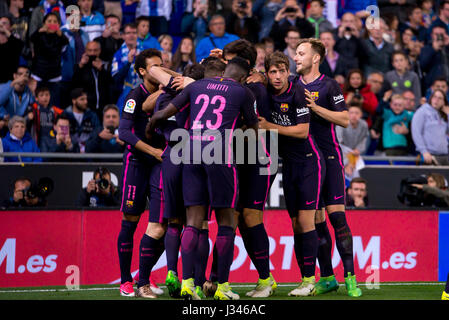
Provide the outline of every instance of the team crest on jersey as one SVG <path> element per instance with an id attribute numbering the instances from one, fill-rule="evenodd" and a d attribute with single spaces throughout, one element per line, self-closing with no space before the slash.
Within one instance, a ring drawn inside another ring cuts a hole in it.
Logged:
<path id="1" fill-rule="evenodd" d="M 126 205 L 128 208 L 134 207 L 133 206 L 133 201 L 129 200 L 127 200 Z"/>
<path id="2" fill-rule="evenodd" d="M 313 92 L 309 92 L 311 93 L 311 96 L 313 100 L 314 101 L 318 100 L 319 96 L 319 92 L 317 91 Z"/>
<path id="3" fill-rule="evenodd" d="M 136 101 L 134 99 L 131 99 L 127 100 L 127 101 L 125 105 L 124 111 L 130 113 L 134 113 L 135 108 L 136 104 Z"/>
<path id="4" fill-rule="evenodd" d="M 280 110 L 283 112 L 287 112 L 289 108 L 288 104 L 286 103 L 282 103 L 280 106 Z"/>

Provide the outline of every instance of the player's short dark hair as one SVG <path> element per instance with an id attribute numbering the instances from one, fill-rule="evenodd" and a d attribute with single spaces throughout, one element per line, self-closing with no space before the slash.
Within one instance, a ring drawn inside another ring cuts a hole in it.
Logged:
<path id="1" fill-rule="evenodd" d="M 83 95 L 87 95 L 87 94 L 84 90 L 83 88 L 76 88 L 71 91 L 71 99 L 74 100 L 78 98 Z"/>
<path id="2" fill-rule="evenodd" d="M 226 68 L 230 67 L 234 67 L 241 69 L 241 71 L 247 75 L 248 75 L 251 69 L 251 68 L 247 61 L 243 58 L 237 56 L 235 57 L 229 61 L 226 67 Z"/>
<path id="3" fill-rule="evenodd" d="M 195 80 L 198 80 L 204 78 L 204 75 L 205 69 L 204 65 L 198 64 L 199 63 L 196 63 L 186 66 L 183 72 L 183 76 L 186 76 L 191 78 Z"/>
<path id="4" fill-rule="evenodd" d="M 221 59 L 214 57 L 208 57 L 204 59 L 203 59 L 201 63 L 205 68 L 204 75 L 205 78 L 207 78 L 215 76 L 220 76 L 224 71 L 226 67 L 226 65 Z"/>
<path id="5" fill-rule="evenodd" d="M 145 21 L 150 22 L 150 20 L 149 16 L 140 16 L 135 20 L 136 28 L 141 22 Z"/>
<path id="6" fill-rule="evenodd" d="M 325 6 L 325 2 L 322 0 L 310 0 L 309 3 L 310 4 L 313 2 L 317 2 L 321 5 L 320 6 L 324 8 Z"/>
<path id="7" fill-rule="evenodd" d="M 103 116 L 107 111 L 111 110 L 115 110 L 118 114 L 120 112 L 118 108 L 115 104 L 108 104 L 104 107 L 103 112 Z"/>
<path id="8" fill-rule="evenodd" d="M 268 72 L 272 65 L 273 66 L 280 67 L 281 65 L 285 65 L 285 66 L 288 71 L 290 66 L 288 57 L 283 53 L 279 51 L 275 51 L 265 57 L 264 64 L 266 72 Z"/>
<path id="9" fill-rule="evenodd" d="M 350 184 L 349 188 L 352 188 L 353 183 L 361 183 L 365 184 L 366 187 L 367 185 L 367 180 L 361 177 L 355 177 L 357 178 L 353 178 L 350 182 Z"/>
<path id="10" fill-rule="evenodd" d="M 255 64 L 257 57 L 257 51 L 252 43 L 245 39 L 238 39 L 227 44 L 223 49 L 223 57 L 227 55 L 228 54 L 236 54 L 237 56 L 242 58 L 248 60 L 251 67 L 253 67 Z"/>
<path id="11" fill-rule="evenodd" d="M 162 56 L 160 51 L 156 49 L 150 48 L 151 49 L 146 49 L 139 53 L 135 59 L 134 69 L 140 78 L 143 78 L 139 71 L 140 68 L 145 69 L 146 69 L 147 65 L 146 58 L 159 57 L 162 61 Z"/>
<path id="12" fill-rule="evenodd" d="M 36 88 L 35 93 L 35 97 L 38 97 L 40 93 L 44 92 L 48 92 L 51 93 L 48 87 L 42 86 L 40 86 Z"/>
<path id="13" fill-rule="evenodd" d="M 70 124 L 70 120 L 66 114 L 62 113 L 58 115 L 57 115 L 54 120 L 54 124 L 56 125 L 57 124 L 59 120 L 67 120 Z"/>
<path id="14" fill-rule="evenodd" d="M 326 50 L 322 42 L 318 39 L 311 38 L 307 38 L 305 39 L 301 39 L 298 44 L 298 46 L 305 43 L 310 43 L 311 45 L 312 50 L 313 50 L 318 54 L 320 55 L 320 63 L 322 63 L 323 62 L 325 58 Z"/>

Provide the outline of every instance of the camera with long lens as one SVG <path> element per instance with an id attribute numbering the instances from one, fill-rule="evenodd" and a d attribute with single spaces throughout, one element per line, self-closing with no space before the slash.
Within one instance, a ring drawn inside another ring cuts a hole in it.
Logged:
<path id="1" fill-rule="evenodd" d="M 286 7 L 285 11 L 283 12 L 288 13 L 293 13 L 297 11 L 297 8 L 293 7 Z"/>
<path id="2" fill-rule="evenodd" d="M 23 190 L 23 196 L 29 198 L 29 199 L 33 199 L 37 198 L 44 199 L 49 195 L 50 195 L 54 188 L 54 185 L 53 180 L 47 177 L 46 177 L 39 179 L 38 183 L 33 183 L 30 187 Z"/>
<path id="3" fill-rule="evenodd" d="M 420 175 L 418 176 L 414 175 L 401 180 L 399 193 L 397 196 L 398 200 L 403 204 L 416 207 L 421 207 L 426 205 L 425 193 L 421 190 L 412 186 L 412 184 L 427 184 L 427 177 L 424 175 Z"/>
<path id="4" fill-rule="evenodd" d="M 106 179 L 102 178 L 100 179 L 99 179 L 95 181 L 98 186 L 100 190 L 106 190 L 109 186 L 109 181 Z"/>

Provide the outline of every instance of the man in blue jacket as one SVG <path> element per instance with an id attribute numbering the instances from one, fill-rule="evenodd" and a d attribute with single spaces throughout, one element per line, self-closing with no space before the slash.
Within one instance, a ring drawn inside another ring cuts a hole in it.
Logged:
<path id="1" fill-rule="evenodd" d="M 16 71 L 13 75 L 13 80 L 2 84 L 0 84 L 0 117 L 3 116 L 8 115 L 12 117 L 16 115 L 20 116 L 24 115 L 29 105 L 35 101 L 33 94 L 28 86 L 28 84 L 30 77 L 30 73 L 29 69 L 25 66 L 19 66 Z"/>
<path id="2" fill-rule="evenodd" d="M 3 152 L 40 152 L 40 151 L 36 144 L 31 137 L 31 136 L 26 130 L 26 122 L 24 118 L 19 116 L 15 116 L 8 122 L 9 131 L 5 138 L 2 139 L 3 148 Z M 41 158 L 22 157 L 21 160 L 23 162 L 42 162 Z M 6 162 L 19 162 L 18 157 L 5 157 L 4 160 Z"/>
<path id="3" fill-rule="evenodd" d="M 205 37 L 197 44 L 196 49 L 196 54 L 197 62 L 199 62 L 203 59 L 209 56 L 211 50 L 215 48 L 223 49 L 225 45 L 240 38 L 237 35 L 231 34 L 225 32 L 225 21 L 222 15 L 215 15 L 211 17 L 209 24 L 210 35 Z"/>

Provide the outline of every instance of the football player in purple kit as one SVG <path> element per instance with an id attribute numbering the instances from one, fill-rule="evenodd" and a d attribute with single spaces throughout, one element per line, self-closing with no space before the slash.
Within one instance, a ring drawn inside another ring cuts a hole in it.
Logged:
<path id="1" fill-rule="evenodd" d="M 249 90 L 241 85 L 248 75 L 249 71 L 249 65 L 244 59 L 236 57 L 228 63 L 223 77 L 211 78 L 199 80 L 189 85 L 164 109 L 154 114 L 150 121 L 150 127 L 154 129 L 161 120 L 167 119 L 188 104 L 190 112 L 190 138 L 191 142 L 188 151 L 194 160 L 183 164 L 183 187 L 184 203 L 187 208 L 187 220 L 181 242 L 181 251 L 183 267 L 183 276 L 181 294 L 185 299 L 200 299 L 195 290 L 193 277 L 199 231 L 205 218 L 208 204 L 215 210 L 218 226 L 218 231 L 216 240 L 218 264 L 218 286 L 213 299 L 222 300 L 234 300 L 239 299 L 239 295 L 233 292 L 228 282 L 230 267 L 233 259 L 234 245 L 234 213 L 238 192 L 238 185 L 236 168 L 233 162 L 231 140 L 238 118 L 242 115 L 248 128 L 252 128 L 257 132 L 257 118 L 254 108 L 254 97 Z M 210 164 L 205 161 L 203 151 L 212 144 L 217 144 L 223 152 L 220 163 L 214 162 Z M 201 159 L 195 159 L 192 149 L 201 154 Z M 201 147 L 196 149 L 195 144 Z"/>
<path id="2" fill-rule="evenodd" d="M 263 220 L 263 212 L 270 188 L 275 178 L 277 172 L 272 165 L 272 160 L 269 152 L 270 148 L 270 136 L 267 131 L 267 136 L 256 144 L 252 144 L 245 147 L 245 151 L 251 150 L 254 154 L 259 154 L 257 148 L 262 147 L 260 154 L 264 154 L 264 164 L 257 160 L 255 164 L 243 163 L 237 163 L 238 178 L 240 188 L 238 204 L 235 213 L 234 230 L 238 227 L 244 243 L 245 248 L 258 273 L 259 278 L 255 289 L 246 293 L 247 296 L 258 297 L 267 297 L 273 294 L 277 285 L 269 269 L 269 241 Z M 221 53 L 215 48 L 215 54 L 228 61 L 237 56 L 246 60 L 253 67 L 257 57 L 257 52 L 253 44 L 243 38 L 227 44 Z M 248 83 L 249 77 L 245 86 L 250 89 L 256 99 L 256 110 L 257 114 L 269 119 L 270 111 L 267 90 L 261 82 Z M 205 282 L 204 289 L 207 296 L 213 295 L 216 289 L 217 269 L 216 246 L 214 252 L 210 280 Z M 271 173 L 263 176 L 261 172 Z M 254 72 L 251 77 L 255 77 Z"/>
<path id="3" fill-rule="evenodd" d="M 259 116 L 259 129 L 277 130 L 279 134 L 279 154 L 282 158 L 283 167 L 282 171 L 284 195 L 288 212 L 292 221 L 294 236 L 294 246 L 296 258 L 302 275 L 302 281 L 299 286 L 290 292 L 288 296 L 307 296 L 311 294 L 315 284 L 315 266 L 318 249 L 318 237 L 315 227 L 315 212 L 319 207 L 319 200 L 325 166 L 321 153 L 309 131 L 311 113 L 308 107 L 303 88 L 289 80 L 289 61 L 286 55 L 278 51 L 271 54 L 265 58 L 265 67 L 268 76 L 271 108 L 271 122 Z"/>
<path id="4" fill-rule="evenodd" d="M 138 290 L 137 295 L 146 298 L 157 298 L 156 294 L 151 290 L 149 277 L 152 269 L 164 250 L 164 237 L 166 226 L 163 220 L 163 199 L 160 173 L 162 149 L 164 146 L 163 139 L 146 139 L 145 130 L 150 115 L 142 110 L 142 104 L 151 93 L 157 91 L 158 83 L 148 73 L 149 68 L 154 65 L 161 66 L 162 62 L 160 51 L 153 49 L 148 49 L 141 52 L 136 58 L 134 69 L 144 82 L 132 90 L 126 98 L 119 126 L 119 138 L 127 144 L 124 154 L 122 197 L 121 207 L 120 211 L 124 214 L 117 243 L 121 274 L 120 292 L 122 296 L 134 296 L 133 281 L 130 271 L 132 258 L 133 238 L 139 220 L 146 207 L 147 197 L 150 203 L 149 222 L 145 233 L 140 242 Z"/>
<path id="5" fill-rule="evenodd" d="M 348 113 L 342 91 L 336 81 L 319 72 L 319 66 L 325 56 L 325 49 L 321 41 L 314 39 L 302 39 L 297 47 L 295 59 L 299 76 L 295 79 L 296 83 L 304 88 L 309 107 L 312 112 L 310 130 L 323 154 L 326 165 L 326 170 L 321 199 L 320 207 L 316 214 L 316 227 L 320 240 L 318 259 L 320 266 L 320 281 L 316 284 L 313 294 L 317 295 L 339 289 L 332 269 L 331 256 L 332 242 L 326 222 L 323 206 L 325 207 L 334 230 L 337 247 L 343 263 L 346 288 L 349 296 L 358 297 L 363 294 L 357 286 L 354 270 L 352 234 L 345 217 L 345 183 L 342 153 L 335 132 L 335 125 L 347 127 L 349 120 Z"/>

